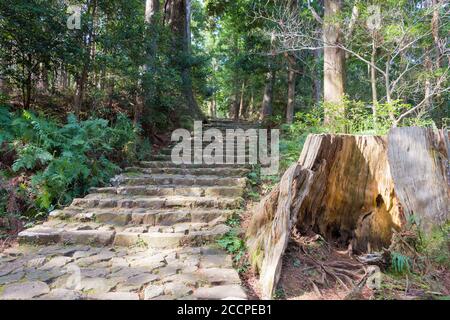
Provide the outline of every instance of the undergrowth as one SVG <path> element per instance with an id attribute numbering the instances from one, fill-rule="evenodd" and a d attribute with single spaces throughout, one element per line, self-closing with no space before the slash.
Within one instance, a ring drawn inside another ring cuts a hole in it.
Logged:
<path id="1" fill-rule="evenodd" d="M 69 115 L 66 123 L 60 123 L 43 115 L 37 115 L 29 111 L 11 112 L 5 107 L 0 107 L 0 218 L 15 216 L 20 220 L 31 221 L 44 217 L 55 208 L 69 204 L 76 197 L 84 196 L 91 187 L 104 185 L 119 171 L 121 166 L 140 158 L 138 147 L 139 143 L 138 135 L 139 131 L 125 115 L 119 114 L 116 120 L 111 124 L 107 120 L 94 118 L 79 122 L 73 115 Z M 149 142 L 143 142 L 143 150 L 149 147 Z"/>

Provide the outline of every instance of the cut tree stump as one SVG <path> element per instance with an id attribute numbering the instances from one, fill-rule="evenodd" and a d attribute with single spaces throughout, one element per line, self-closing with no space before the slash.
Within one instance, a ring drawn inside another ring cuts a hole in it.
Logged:
<path id="1" fill-rule="evenodd" d="M 283 176 L 279 184 L 262 201 L 255 211 L 247 233 L 247 242 L 252 264 L 259 273 L 263 298 L 271 299 L 281 272 L 281 259 L 294 226 L 302 233 L 312 231 L 321 235 L 327 240 L 345 246 L 351 245 L 354 251 L 367 252 L 389 246 L 393 230 L 398 230 L 407 222 L 407 215 L 414 214 L 434 224 L 440 224 L 448 220 L 448 132 L 416 128 L 400 128 L 392 130 L 389 137 L 370 136 L 337 135 L 325 134 L 308 136 L 298 162 L 290 167 Z M 407 157 L 407 150 L 414 140 L 414 147 Z M 415 154 L 420 164 L 413 163 Z"/>

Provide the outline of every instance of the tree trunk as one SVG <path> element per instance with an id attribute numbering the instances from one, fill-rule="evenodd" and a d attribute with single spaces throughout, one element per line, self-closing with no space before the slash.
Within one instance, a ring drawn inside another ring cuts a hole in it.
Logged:
<path id="1" fill-rule="evenodd" d="M 432 0 L 433 10 L 433 14 L 431 22 L 431 26 L 434 43 L 436 54 L 435 64 L 437 69 L 440 68 L 443 55 L 443 51 L 446 51 L 442 47 L 441 41 L 439 33 L 440 23 L 439 9 L 443 4 L 444 0 Z"/>
<path id="2" fill-rule="evenodd" d="M 371 78 L 372 100 L 372 105 L 373 119 L 376 124 L 377 121 L 377 111 L 378 99 L 376 81 L 376 71 L 375 67 L 376 59 L 377 48 L 376 43 L 376 36 L 375 31 L 372 35 L 372 50 L 371 59 L 370 74 Z"/>
<path id="3" fill-rule="evenodd" d="M 193 91 L 191 75 L 191 65 L 185 61 L 190 56 L 191 32 L 190 28 L 191 8 L 191 0 L 168 0 L 165 5 L 165 19 L 173 32 L 174 42 L 173 40 L 175 52 L 179 55 L 177 63 L 181 70 L 182 86 L 182 91 L 187 103 L 188 108 L 187 112 L 191 114 L 194 118 L 203 119 L 204 117 L 195 99 Z"/>
<path id="4" fill-rule="evenodd" d="M 239 119 L 239 98 L 240 94 L 239 89 L 240 89 L 239 82 L 236 75 L 234 82 L 234 86 L 232 99 L 231 110 L 230 114 L 232 118 L 236 121 Z"/>
<path id="5" fill-rule="evenodd" d="M 28 74 L 26 79 L 24 101 L 24 108 L 26 109 L 30 109 L 31 105 L 31 101 L 33 85 L 32 75 L 31 71 L 28 71 Z"/>
<path id="6" fill-rule="evenodd" d="M 142 117 L 146 106 L 150 106 L 156 91 L 154 77 L 156 70 L 156 58 L 158 47 L 158 36 L 159 34 L 158 29 L 160 22 L 159 13 L 160 15 L 160 0 L 146 0 L 145 15 L 144 19 L 150 36 L 149 35 L 150 40 L 146 49 L 146 63 L 144 66 L 144 75 L 139 84 L 141 91 L 135 99 L 134 112 L 134 124 L 137 125 L 141 123 Z"/>
<path id="7" fill-rule="evenodd" d="M 288 98 L 286 110 L 286 122 L 287 124 L 291 124 L 293 123 L 294 115 L 295 101 L 296 81 L 295 62 L 294 58 L 288 56 Z"/>
<path id="8" fill-rule="evenodd" d="M 158 28 L 160 21 L 159 17 L 160 11 L 160 0 L 146 0 L 145 22 L 146 22 L 149 28 L 150 36 L 150 42 L 147 51 L 147 62 L 145 66 L 145 71 L 151 75 L 154 71 L 156 67 L 155 65 L 155 61 L 158 48 Z"/>
<path id="9" fill-rule="evenodd" d="M 81 73 L 78 78 L 76 82 L 77 87 L 74 102 L 74 111 L 77 118 L 80 116 L 81 108 L 84 98 L 85 89 L 88 78 L 90 68 L 91 58 L 93 48 L 94 24 L 89 27 L 88 35 L 86 41 L 85 50 L 86 50 L 85 54 L 83 67 Z M 96 14 L 97 6 L 97 0 L 93 0 L 89 2 L 88 8 L 88 12 L 90 12 L 94 19 Z"/>
<path id="10" fill-rule="evenodd" d="M 321 77 L 317 73 L 313 78 L 313 83 L 312 81 L 313 89 L 313 93 L 315 104 L 319 106 L 322 101 L 323 97 L 322 82 Z M 323 50 L 319 49 L 313 51 L 314 55 L 315 64 L 316 66 L 320 64 L 322 59 L 323 54 Z"/>
<path id="11" fill-rule="evenodd" d="M 212 97 L 212 99 L 210 103 L 210 117 L 213 119 L 217 118 L 216 101 L 215 92 Z"/>
<path id="12" fill-rule="evenodd" d="M 250 100 L 249 105 L 247 109 L 249 113 L 250 111 L 251 117 L 254 117 L 257 112 L 257 111 L 254 104 L 254 90 L 252 86 L 251 89 Z"/>
<path id="13" fill-rule="evenodd" d="M 240 95 L 239 113 L 241 118 L 244 119 L 245 119 L 247 111 L 246 109 L 245 98 L 246 81 L 244 80 L 242 84 Z"/>
<path id="14" fill-rule="evenodd" d="M 340 108 L 336 108 L 337 115 L 331 114 L 329 111 L 325 110 L 325 123 L 329 123 L 332 122 L 334 117 L 342 114 L 346 111 L 343 108 L 343 100 L 345 92 L 345 54 L 343 49 L 337 47 L 342 43 L 342 35 L 340 23 L 338 21 L 342 6 L 342 0 L 325 0 L 324 25 L 323 37 L 324 39 L 324 102 L 341 106 Z"/>
<path id="15" fill-rule="evenodd" d="M 268 117 L 272 116 L 273 108 L 273 94 L 276 77 L 276 72 L 273 68 L 267 73 L 266 78 L 266 83 L 263 98 L 261 109 L 261 115 L 259 119 L 264 120 Z"/>
<path id="16" fill-rule="evenodd" d="M 266 81 L 261 109 L 260 116 L 260 120 L 264 120 L 268 117 L 272 116 L 273 108 L 273 99 L 274 87 L 276 79 L 275 58 L 276 56 L 274 42 L 276 36 L 272 33 L 271 40 L 271 54 L 269 58 L 269 63 L 268 67 L 269 70 L 266 75 Z"/>
<path id="17" fill-rule="evenodd" d="M 428 50 L 425 56 L 424 66 L 428 73 L 425 80 L 425 90 L 424 97 L 425 101 L 424 105 L 427 110 L 430 110 L 432 106 L 433 102 L 432 95 L 432 90 L 431 75 L 433 71 L 433 64 L 431 61 L 430 55 L 430 51 Z"/>

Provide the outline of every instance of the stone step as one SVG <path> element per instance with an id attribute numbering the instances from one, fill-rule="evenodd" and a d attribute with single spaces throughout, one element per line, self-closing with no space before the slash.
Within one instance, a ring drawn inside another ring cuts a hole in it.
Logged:
<path id="1" fill-rule="evenodd" d="M 248 154 L 250 153 L 250 149 L 248 145 L 247 146 L 240 148 L 233 147 L 233 151 L 236 156 L 240 153 Z M 160 150 L 160 155 L 171 155 L 172 153 L 172 147 L 168 148 L 165 148 Z M 205 148 L 196 149 L 198 148 L 191 148 L 191 153 L 189 154 L 193 155 L 198 152 L 201 155 L 205 154 L 204 153 Z M 227 148 L 224 144 L 222 151 L 224 155 L 227 151 Z M 180 154 L 180 151 L 178 151 L 178 154 Z M 188 152 L 184 151 L 182 152 L 186 153 Z M 203 146 L 206 147 L 207 145 Z"/>
<path id="2" fill-rule="evenodd" d="M 221 164 L 207 164 L 203 163 L 199 164 L 192 163 L 176 164 L 171 161 L 143 161 L 138 164 L 140 168 L 182 168 L 186 169 L 193 168 L 236 168 L 234 167 L 251 169 L 252 165 L 248 164 L 238 164 L 234 163 L 230 164 L 225 163 Z"/>
<path id="3" fill-rule="evenodd" d="M 179 223 L 209 223 L 213 221 L 225 221 L 234 214 L 234 210 L 224 210 L 211 208 L 201 209 L 167 209 L 163 210 L 131 209 L 86 209 L 74 207 L 69 207 L 62 210 L 56 210 L 50 213 L 50 219 L 68 221 L 93 222 L 121 226 L 130 225 L 140 225 L 142 224 L 156 226 L 156 225 L 167 226 L 173 225 Z"/>
<path id="4" fill-rule="evenodd" d="M 154 185 L 160 185 L 158 186 L 166 185 L 189 186 L 236 186 L 245 187 L 247 178 L 231 177 L 227 177 L 208 175 L 199 176 L 189 175 L 179 175 L 161 174 L 147 175 L 143 174 L 138 176 L 132 176 L 120 175 L 111 180 L 112 186 L 122 186 L 127 185 L 131 186 Z"/>
<path id="5" fill-rule="evenodd" d="M 243 130 L 250 129 L 256 129 L 260 128 L 259 126 L 255 126 L 254 124 L 234 123 L 206 123 L 208 124 L 203 124 L 203 128 L 204 130 L 213 128 L 216 129 L 245 129 Z"/>
<path id="6" fill-rule="evenodd" d="M 140 174 L 164 174 L 187 175 L 211 175 L 229 177 L 237 176 L 242 177 L 249 173 L 250 170 L 247 168 L 234 168 L 230 167 L 224 168 L 216 168 L 212 167 L 208 168 L 187 168 L 165 167 L 151 168 L 133 167 L 129 167 L 125 169 L 125 173 Z"/>
<path id="7" fill-rule="evenodd" d="M 171 162 L 172 160 L 171 154 L 157 154 L 159 155 L 154 155 L 150 156 L 150 160 L 153 161 L 164 161 Z M 233 159 L 235 164 L 238 164 L 239 160 L 240 161 L 246 162 L 242 164 L 248 164 L 249 160 L 249 154 L 247 154 L 243 157 L 239 155 L 235 152 Z M 226 163 L 226 157 L 225 152 L 222 158 L 224 163 L 225 161 Z M 193 152 L 191 155 L 191 162 L 194 162 Z"/>
<path id="8" fill-rule="evenodd" d="M 71 206 L 87 209 L 96 208 L 140 208 L 151 209 L 174 208 L 186 207 L 187 208 L 208 208 L 235 209 L 241 207 L 243 202 L 243 198 L 226 198 L 208 197 L 170 196 L 166 197 L 136 196 L 117 196 L 106 194 L 90 194 L 84 198 L 74 199 Z"/>
<path id="9" fill-rule="evenodd" d="M 116 229 L 109 226 L 90 224 L 63 224 L 46 223 L 20 232 L 18 236 L 19 242 L 24 243 L 38 245 L 45 245 L 57 243 L 62 243 L 66 245 L 80 244 L 94 246 L 123 246 L 128 247 L 136 245 L 142 245 L 152 248 L 164 249 L 190 245 L 191 246 L 200 246 L 205 243 L 213 241 L 221 237 L 230 231 L 230 227 L 223 224 L 211 226 L 207 224 L 178 224 L 170 227 L 164 226 L 147 226 L 143 225 L 139 226 L 120 229 Z"/>
<path id="10" fill-rule="evenodd" d="M 217 187 L 211 186 L 207 187 L 193 186 L 186 187 L 175 185 L 167 185 L 165 186 L 131 186 L 115 187 L 93 188 L 89 191 L 92 193 L 96 193 L 120 195 L 131 195 L 160 196 L 174 196 L 178 195 L 180 196 L 211 197 L 242 197 L 244 193 L 244 187 L 226 186 Z"/>

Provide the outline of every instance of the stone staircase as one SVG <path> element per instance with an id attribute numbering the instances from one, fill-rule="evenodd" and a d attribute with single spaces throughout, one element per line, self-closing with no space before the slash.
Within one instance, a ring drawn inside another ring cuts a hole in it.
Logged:
<path id="1" fill-rule="evenodd" d="M 48 221 L 19 233 L 20 247 L 7 251 L 0 255 L 0 299 L 34 298 L 41 299 L 219 299 L 232 298 L 245 299 L 246 295 L 240 284 L 238 273 L 232 267 L 231 257 L 217 248 L 214 242 L 231 230 L 226 224 L 227 219 L 243 206 L 243 196 L 249 169 L 246 165 L 230 164 L 217 165 L 195 164 L 174 165 L 171 160 L 171 145 L 150 160 L 125 169 L 123 173 L 112 179 L 110 187 L 92 189 L 86 197 L 74 200 L 69 207 L 51 213 Z M 239 128 L 248 129 L 253 125 L 223 120 L 210 122 L 206 127 L 222 130 Z M 65 269 L 71 269 L 81 275 L 73 286 L 68 286 L 67 281 L 72 279 Z"/>

